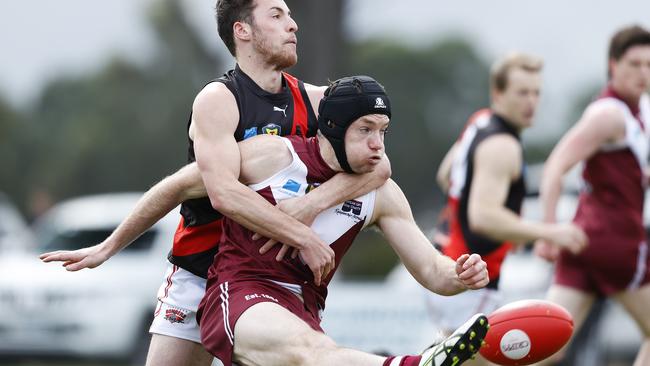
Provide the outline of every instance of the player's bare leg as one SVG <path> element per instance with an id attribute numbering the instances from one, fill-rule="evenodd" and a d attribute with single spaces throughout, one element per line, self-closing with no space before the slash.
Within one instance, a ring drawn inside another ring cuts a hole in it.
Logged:
<path id="1" fill-rule="evenodd" d="M 650 318 L 648 315 L 648 309 L 650 309 L 650 285 L 646 285 L 635 291 L 626 291 L 621 294 L 613 297 L 618 301 L 619 301 L 636 322 L 641 330 L 644 338 L 639 351 L 635 360 L 634 366 L 650 365 Z"/>
<path id="2" fill-rule="evenodd" d="M 214 357 L 206 351 L 201 344 L 187 340 L 158 334 L 153 334 L 146 361 L 146 366 L 211 366 Z"/>
<path id="3" fill-rule="evenodd" d="M 572 316 L 574 323 L 574 331 L 571 340 L 575 336 L 584 322 L 595 300 L 595 296 L 591 294 L 568 287 L 557 285 L 552 285 L 548 292 L 546 299 L 565 308 Z M 571 341 L 570 339 L 565 346 L 552 356 L 534 365 L 551 365 L 562 360 Z"/>
<path id="4" fill-rule="evenodd" d="M 238 364 L 249 366 L 280 366 L 303 365 L 315 366 L 324 365 L 384 366 L 388 363 L 398 365 L 402 357 L 391 359 L 338 346 L 333 340 L 324 334 L 313 330 L 303 321 L 283 307 L 273 303 L 266 302 L 254 305 L 241 315 L 235 326 L 234 359 Z M 442 343 L 432 347 L 424 352 L 422 356 L 403 356 L 411 360 L 406 364 L 422 366 L 453 366 L 461 364 L 477 352 L 487 331 L 487 319 L 483 316 L 476 316 L 469 321 Z"/>
<path id="5" fill-rule="evenodd" d="M 236 323 L 234 331 L 234 355 L 233 360 L 242 365 L 249 366 L 258 365 L 262 366 L 319 365 L 341 365 L 382 366 L 385 358 L 378 356 L 340 347 L 329 337 L 322 333 L 315 331 L 302 320 L 281 306 L 274 303 L 266 302 L 256 304 L 244 312 Z"/>

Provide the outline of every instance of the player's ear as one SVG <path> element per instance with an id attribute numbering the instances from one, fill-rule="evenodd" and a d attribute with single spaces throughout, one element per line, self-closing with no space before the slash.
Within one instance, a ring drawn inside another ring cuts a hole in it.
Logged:
<path id="1" fill-rule="evenodd" d="M 250 24 L 243 22 L 235 22 L 233 25 L 233 36 L 238 39 L 246 41 L 250 41 L 252 37 L 252 28 Z"/>

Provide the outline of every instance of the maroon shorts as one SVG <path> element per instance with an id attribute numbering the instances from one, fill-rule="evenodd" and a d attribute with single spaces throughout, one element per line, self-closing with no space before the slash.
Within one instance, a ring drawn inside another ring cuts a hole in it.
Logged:
<path id="1" fill-rule="evenodd" d="M 587 248 L 577 256 L 563 250 L 556 266 L 554 283 L 602 296 L 609 296 L 625 290 L 633 290 L 650 282 L 650 257 L 647 244 L 643 242 L 624 240 L 611 236 L 604 236 L 598 237 L 590 236 Z"/>
<path id="2" fill-rule="evenodd" d="M 305 303 L 289 290 L 267 280 L 259 280 L 257 281 L 247 281 L 225 282 L 218 285 L 210 286 L 206 289 L 206 293 L 199 306 L 197 317 L 200 325 L 201 341 L 206 350 L 216 357 L 220 359 L 224 366 L 232 366 L 235 324 L 241 315 L 250 307 L 260 302 L 272 302 L 282 306 L 303 320 L 314 330 L 323 332 L 320 323 L 319 306 L 314 302 L 306 299 Z"/>

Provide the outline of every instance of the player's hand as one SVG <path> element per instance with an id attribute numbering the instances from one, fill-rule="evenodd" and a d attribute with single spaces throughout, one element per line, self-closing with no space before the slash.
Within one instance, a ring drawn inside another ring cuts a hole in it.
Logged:
<path id="1" fill-rule="evenodd" d="M 588 239 L 584 231 L 577 226 L 571 223 L 561 223 L 552 225 L 547 240 L 560 247 L 569 251 L 574 254 L 580 253 L 586 246 L 588 242 Z"/>
<path id="2" fill-rule="evenodd" d="M 335 254 L 331 247 L 321 240 L 314 233 L 313 237 L 318 240 L 312 240 L 305 246 L 301 249 L 299 255 L 302 260 L 311 270 L 314 276 L 314 282 L 316 286 L 320 286 L 322 282 L 333 270 L 335 266 Z"/>
<path id="3" fill-rule="evenodd" d="M 63 262 L 63 267 L 69 271 L 77 271 L 86 268 L 94 268 L 105 262 L 110 257 L 104 252 L 102 243 L 94 246 L 72 251 L 55 251 L 41 254 L 39 257 L 43 262 Z"/>
<path id="4" fill-rule="evenodd" d="M 544 240 L 539 240 L 535 241 L 534 248 L 534 254 L 550 262 L 553 262 L 557 260 L 560 254 L 561 248 L 550 243 Z"/>
<path id="5" fill-rule="evenodd" d="M 462 284 L 469 289 L 479 289 L 485 287 L 489 282 L 489 277 L 487 269 L 487 264 L 482 260 L 480 255 L 476 254 L 462 254 L 456 261 L 455 271 Z"/>
<path id="6" fill-rule="evenodd" d="M 299 197 L 283 200 L 276 205 L 280 210 L 301 222 L 307 226 L 311 226 L 316 217 L 319 213 L 313 207 L 315 206 L 305 203 L 307 195 Z M 279 243 L 273 239 L 269 239 L 259 250 L 260 254 L 264 254 L 273 248 L 273 247 Z M 291 247 L 283 243 L 282 247 L 276 256 L 276 261 L 282 261 L 291 248 Z M 263 236 L 255 233 L 252 238 L 253 240 L 257 240 Z M 292 253 L 292 259 L 297 256 L 298 252 L 294 249 Z"/>

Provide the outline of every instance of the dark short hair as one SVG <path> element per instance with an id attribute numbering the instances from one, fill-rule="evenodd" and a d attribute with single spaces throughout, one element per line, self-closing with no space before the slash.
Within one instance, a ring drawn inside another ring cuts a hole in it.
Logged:
<path id="1" fill-rule="evenodd" d="M 233 26 L 235 22 L 244 22 L 252 25 L 253 19 L 252 13 L 255 6 L 255 0 L 218 0 L 215 7 L 215 14 L 218 32 L 220 37 L 232 55 L 236 57 L 236 50 L 233 32 Z"/>
<path id="2" fill-rule="evenodd" d="M 533 73 L 540 73 L 543 67 L 543 62 L 541 58 L 531 55 L 517 52 L 513 52 L 497 60 L 492 66 L 490 72 L 490 84 L 493 89 L 497 91 L 502 92 L 507 89 L 508 85 L 510 72 L 515 69 L 519 69 Z"/>
<path id="3" fill-rule="evenodd" d="M 621 29 L 613 35 L 610 41 L 608 56 L 610 60 L 612 59 L 618 61 L 626 52 L 631 47 L 639 45 L 650 45 L 650 32 L 639 25 L 632 25 Z"/>

